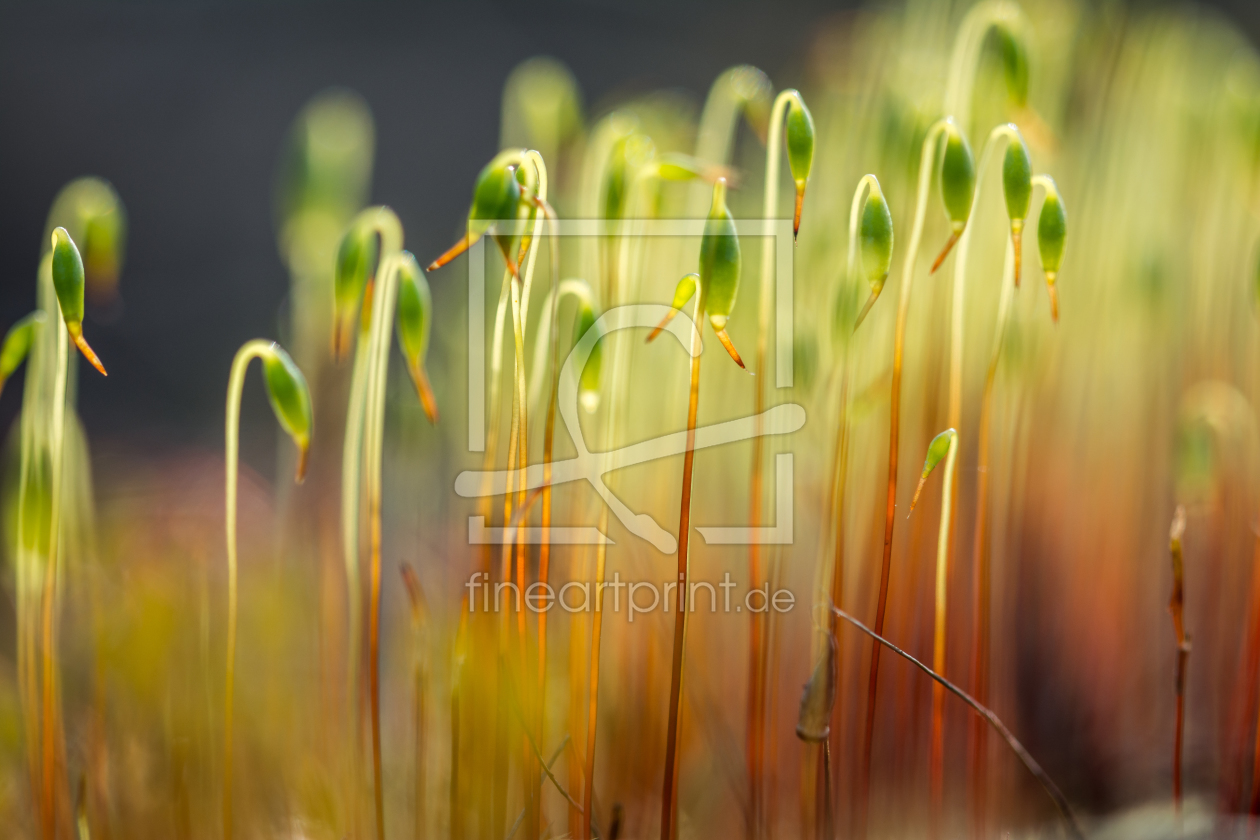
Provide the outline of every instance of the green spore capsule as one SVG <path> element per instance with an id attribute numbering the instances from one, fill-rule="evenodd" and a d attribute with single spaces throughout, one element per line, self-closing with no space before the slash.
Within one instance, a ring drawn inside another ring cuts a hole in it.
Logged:
<path id="1" fill-rule="evenodd" d="M 334 355 L 339 361 L 348 355 L 353 329 L 355 311 L 359 305 L 372 272 L 377 262 L 379 246 L 376 234 L 366 224 L 352 224 L 343 236 L 338 251 L 334 277 Z"/>
<path id="2" fill-rule="evenodd" d="M 795 185 L 796 193 L 793 225 L 794 241 L 799 230 L 806 185 L 812 166 L 815 143 L 815 129 L 812 115 L 797 93 L 789 105 L 785 125 L 786 143 L 789 166 Z"/>
<path id="3" fill-rule="evenodd" d="M 725 178 L 720 178 L 714 183 L 713 200 L 702 238 L 699 263 L 699 284 L 704 300 L 704 311 L 723 346 L 741 368 L 746 368 L 725 330 L 731 312 L 736 301 L 741 271 L 741 252 L 734 222 L 726 202 L 727 183 Z"/>
<path id="4" fill-rule="evenodd" d="M 593 413 L 598 407 L 600 399 L 600 381 L 602 365 L 601 341 L 597 338 L 592 346 L 591 353 L 580 375 L 579 382 L 579 401 L 586 412 Z M 575 346 L 591 329 L 598 329 L 597 322 L 598 316 L 593 305 L 583 301 L 577 314 L 575 323 L 574 342 Z"/>
<path id="5" fill-rule="evenodd" d="M 1011 102 L 1018 108 L 1024 108 L 1027 103 L 1029 88 L 1029 69 L 1028 52 L 1021 35 L 1010 22 L 998 23 L 993 30 L 997 42 L 1007 89 Z"/>
<path id="6" fill-rule="evenodd" d="M 397 270 L 396 329 L 399 341 L 409 372 L 426 415 L 431 423 L 436 423 L 438 418 L 437 406 L 424 364 L 430 340 L 432 320 L 432 303 L 429 285 L 414 256 L 409 252 L 403 251 L 401 262 Z"/>
<path id="7" fill-rule="evenodd" d="M 407 370 L 420 398 L 420 403 L 430 423 L 437 423 L 437 403 L 425 369 L 425 357 L 428 353 L 428 340 L 433 322 L 433 299 L 428 290 L 428 282 L 411 252 L 402 251 L 402 263 L 398 267 L 398 280 L 397 317 L 398 343 L 407 362 Z"/>
<path id="8" fill-rule="evenodd" d="M 859 252 L 862 270 L 871 289 L 871 294 L 855 320 L 854 331 L 861 324 L 879 296 L 890 272 L 894 245 L 893 221 L 888 204 L 877 181 L 873 179 L 862 211 L 859 229 Z"/>
<path id="9" fill-rule="evenodd" d="M 662 320 L 651 332 L 647 338 L 647 342 L 653 341 L 665 328 L 669 323 L 696 293 L 700 276 L 694 272 L 683 277 L 677 284 L 670 310 Z"/>
<path id="10" fill-rule="evenodd" d="M 910 512 L 912 512 L 918 500 L 927 479 L 935 468 L 946 456 L 952 443 L 956 437 L 956 430 L 950 428 L 935 436 L 929 445 L 924 465 L 919 482 L 911 502 Z"/>
<path id="11" fill-rule="evenodd" d="M 944 129 L 945 144 L 940 173 L 940 186 L 943 203 L 951 226 L 951 234 L 942 250 L 932 265 L 931 272 L 935 272 L 955 245 L 966 226 L 972 207 L 976 177 L 974 158 L 969 143 L 951 118 Z"/>
<path id="12" fill-rule="evenodd" d="M 85 276 L 83 263 L 79 250 L 64 227 L 56 227 L 51 235 L 52 251 L 52 279 L 64 321 L 70 337 L 87 360 L 103 375 L 107 375 L 102 363 L 83 337 L 82 330 L 84 307 Z"/>
<path id="13" fill-rule="evenodd" d="M 1055 283 L 1065 247 L 1067 220 L 1066 211 L 1056 184 L 1050 176 L 1037 176 L 1046 189 L 1046 197 L 1040 212 L 1038 227 L 1038 242 L 1039 252 L 1050 298 L 1052 319 L 1057 323 L 1058 317 L 1058 303 Z"/>
<path id="14" fill-rule="evenodd" d="M 17 322 L 8 330 L 0 347 L 0 389 L 27 357 L 37 330 L 44 324 L 45 316 L 42 311 L 38 310 L 29 314 Z"/>
<path id="15" fill-rule="evenodd" d="M 496 222 L 510 222 L 516 219 L 523 199 L 521 183 L 517 165 L 502 163 L 502 154 L 484 167 L 475 181 L 473 198 L 468 217 L 468 231 L 464 237 L 435 260 L 427 268 L 428 272 L 437 270 L 465 252 L 477 240 L 491 230 Z M 515 230 L 494 235 L 494 239 L 513 275 L 518 275 L 516 263 L 512 256 L 512 247 L 516 237 Z"/>
<path id="16" fill-rule="evenodd" d="M 625 216 L 628 200 L 628 191 L 635 172 L 641 166 L 648 162 L 655 154 L 654 144 L 650 138 L 640 133 L 632 133 L 617 140 L 610 152 L 605 170 L 603 190 L 604 197 L 603 218 L 608 221 L 619 221 Z"/>
<path id="17" fill-rule="evenodd" d="M 1022 233 L 1032 199 L 1032 163 L 1026 143 L 1014 125 L 1009 125 L 1011 135 L 1004 156 L 1002 173 L 1004 196 L 1011 228 L 1011 237 L 1014 255 L 1014 283 L 1016 288 L 1020 286 L 1022 255 Z"/>
<path id="18" fill-rule="evenodd" d="M 300 370 L 287 353 L 277 344 L 273 343 L 261 356 L 267 394 L 277 420 L 286 433 L 291 437 L 299 451 L 296 479 L 299 483 L 304 480 L 313 422 L 311 402 L 308 385 Z"/>

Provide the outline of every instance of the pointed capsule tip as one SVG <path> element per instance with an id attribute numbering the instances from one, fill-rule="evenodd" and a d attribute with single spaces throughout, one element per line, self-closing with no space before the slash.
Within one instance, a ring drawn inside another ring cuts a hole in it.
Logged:
<path id="1" fill-rule="evenodd" d="M 793 227 L 794 244 L 796 242 L 800 226 L 804 195 L 805 191 L 804 183 L 800 183 L 797 188 L 796 193 Z"/>
<path id="2" fill-rule="evenodd" d="M 912 499 L 909 511 L 906 518 L 909 519 L 919 499 L 926 482 L 926 476 L 922 476 L 919 481 Z"/>
<path id="3" fill-rule="evenodd" d="M 1020 286 L 1022 262 L 1022 230 L 1013 223 L 1012 223 L 1011 235 L 1014 259 L 1014 286 L 1017 290 Z"/>
<path id="4" fill-rule="evenodd" d="M 108 376 L 107 372 L 99 358 L 86 341 L 86 339 L 82 336 L 81 329 L 77 328 L 69 331 L 76 346 L 91 365 L 100 373 L 104 376 Z"/>
<path id="5" fill-rule="evenodd" d="M 439 414 L 434 394 L 426 372 L 417 360 L 409 360 L 408 367 L 425 414 L 430 423 L 436 425 Z"/>
<path id="6" fill-rule="evenodd" d="M 645 343 L 649 343 L 659 336 L 659 335 L 679 312 L 678 309 L 671 308 L 670 310 L 652 331 L 648 335 Z"/>
<path id="7" fill-rule="evenodd" d="M 741 369 L 747 371 L 745 364 L 739 354 L 725 329 L 715 330 L 716 334 L 723 346 L 731 357 Z"/>
<path id="8" fill-rule="evenodd" d="M 309 458 L 309 441 L 299 443 L 298 459 L 296 467 L 295 479 L 295 483 L 299 485 L 303 484 L 306 476 Z"/>
<path id="9" fill-rule="evenodd" d="M 469 249 L 475 240 L 473 236 L 466 234 L 463 238 L 458 241 L 445 252 L 426 267 L 426 271 L 431 272 L 436 270 L 444 266 Z"/>
<path id="10" fill-rule="evenodd" d="M 873 290 L 871 295 L 859 313 L 854 324 L 853 332 L 855 333 L 867 316 L 879 296 L 879 292 Z"/>
<path id="11" fill-rule="evenodd" d="M 959 232 L 952 232 L 941 251 L 933 263 L 929 273 L 934 274 L 938 270 L 957 242 L 959 238 Z"/>

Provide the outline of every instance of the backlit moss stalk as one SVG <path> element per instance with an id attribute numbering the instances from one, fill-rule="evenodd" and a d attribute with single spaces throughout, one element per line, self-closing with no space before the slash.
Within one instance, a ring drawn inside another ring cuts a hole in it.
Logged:
<path id="1" fill-rule="evenodd" d="M 798 91 L 788 88 L 777 95 L 770 113 L 767 147 L 762 215 L 766 228 L 763 232 L 755 367 L 754 412 L 757 433 L 753 437 L 749 499 L 751 528 L 758 528 L 762 519 L 764 462 L 764 438 L 761 433 L 762 415 L 765 409 L 767 381 L 766 360 L 772 299 L 775 253 L 770 227 L 778 213 L 780 161 L 785 147 L 795 188 L 793 224 L 793 243 L 799 230 L 804 196 L 813 160 L 815 137 L 813 118 Z M 750 807 L 750 836 L 759 837 L 763 828 L 763 781 L 766 674 L 765 617 L 755 612 L 750 615 L 749 656 L 749 690 L 745 737 Z M 761 548 L 754 539 L 749 546 L 749 587 L 759 587 L 763 576 Z"/>
<path id="2" fill-rule="evenodd" d="M 336 274 L 337 308 L 335 323 L 354 323 L 355 312 L 359 314 L 342 455 L 341 500 L 342 545 L 347 584 L 347 707 L 350 711 L 346 797 L 352 825 L 358 827 L 360 774 L 358 769 L 362 714 L 360 704 L 363 594 L 360 562 L 364 431 L 369 365 L 369 343 L 373 328 L 382 329 L 373 320 L 375 294 L 385 261 L 402 250 L 403 229 L 395 213 L 387 207 L 373 207 L 361 211 L 352 222 L 343 243 Z M 350 261 L 345 256 L 348 242 L 353 242 L 358 251 Z M 346 335 L 343 326 L 337 336 Z M 341 348 L 344 339 L 334 341 Z"/>
<path id="3" fill-rule="evenodd" d="M 233 721 L 238 599 L 237 498 L 239 451 L 239 416 L 244 379 L 249 363 L 256 358 L 262 361 L 269 399 L 280 424 L 293 439 L 299 450 L 297 480 L 303 480 L 311 432 L 311 405 L 309 392 L 301 373 L 279 346 L 269 341 L 258 339 L 245 343 L 237 352 L 230 371 L 225 414 L 225 457 L 226 461 L 225 524 L 228 571 L 228 607 L 224 713 L 224 740 L 222 804 L 223 837 L 228 840 L 233 836 Z"/>
<path id="4" fill-rule="evenodd" d="M 903 265 L 894 339 L 890 410 L 887 490 L 885 524 L 876 617 L 874 627 L 876 634 L 882 634 L 886 608 L 895 517 L 902 366 L 902 360 L 912 283 L 925 220 L 938 142 L 954 129 L 951 121 L 943 119 L 933 124 L 923 142 L 919 166 L 915 213 L 909 243 Z M 856 808 L 857 812 L 857 837 L 866 837 L 870 769 L 875 718 L 880 657 L 880 645 L 872 649 Z"/>

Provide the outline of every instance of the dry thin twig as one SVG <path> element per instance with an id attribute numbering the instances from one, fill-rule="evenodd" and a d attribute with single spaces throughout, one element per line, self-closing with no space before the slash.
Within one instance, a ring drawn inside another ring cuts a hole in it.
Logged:
<path id="1" fill-rule="evenodd" d="M 919 660 L 872 630 L 860 621 L 838 607 L 832 606 L 833 614 L 850 623 L 875 640 L 914 665 L 953 694 L 965 702 L 994 728 L 1033 776 L 1037 779 L 1055 804 L 1073 837 L 1079 840 L 1084 840 L 1084 835 L 1066 797 L 1035 760 L 993 712 L 979 703 L 963 690 L 939 675 Z"/>

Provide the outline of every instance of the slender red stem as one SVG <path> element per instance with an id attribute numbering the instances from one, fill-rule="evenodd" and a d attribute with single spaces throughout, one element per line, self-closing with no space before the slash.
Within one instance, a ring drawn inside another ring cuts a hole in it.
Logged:
<path id="1" fill-rule="evenodd" d="M 689 572 L 689 539 L 694 456 L 700 380 L 699 321 L 692 335 L 692 351 L 686 445 L 681 490 L 678 545 L 678 584 L 672 654 L 671 681 L 662 800 L 660 840 L 675 840 L 677 819 L 678 747 L 682 707 L 682 684 L 684 668 L 687 615 L 687 591 Z M 696 311 L 703 312 L 703 304 Z"/>

